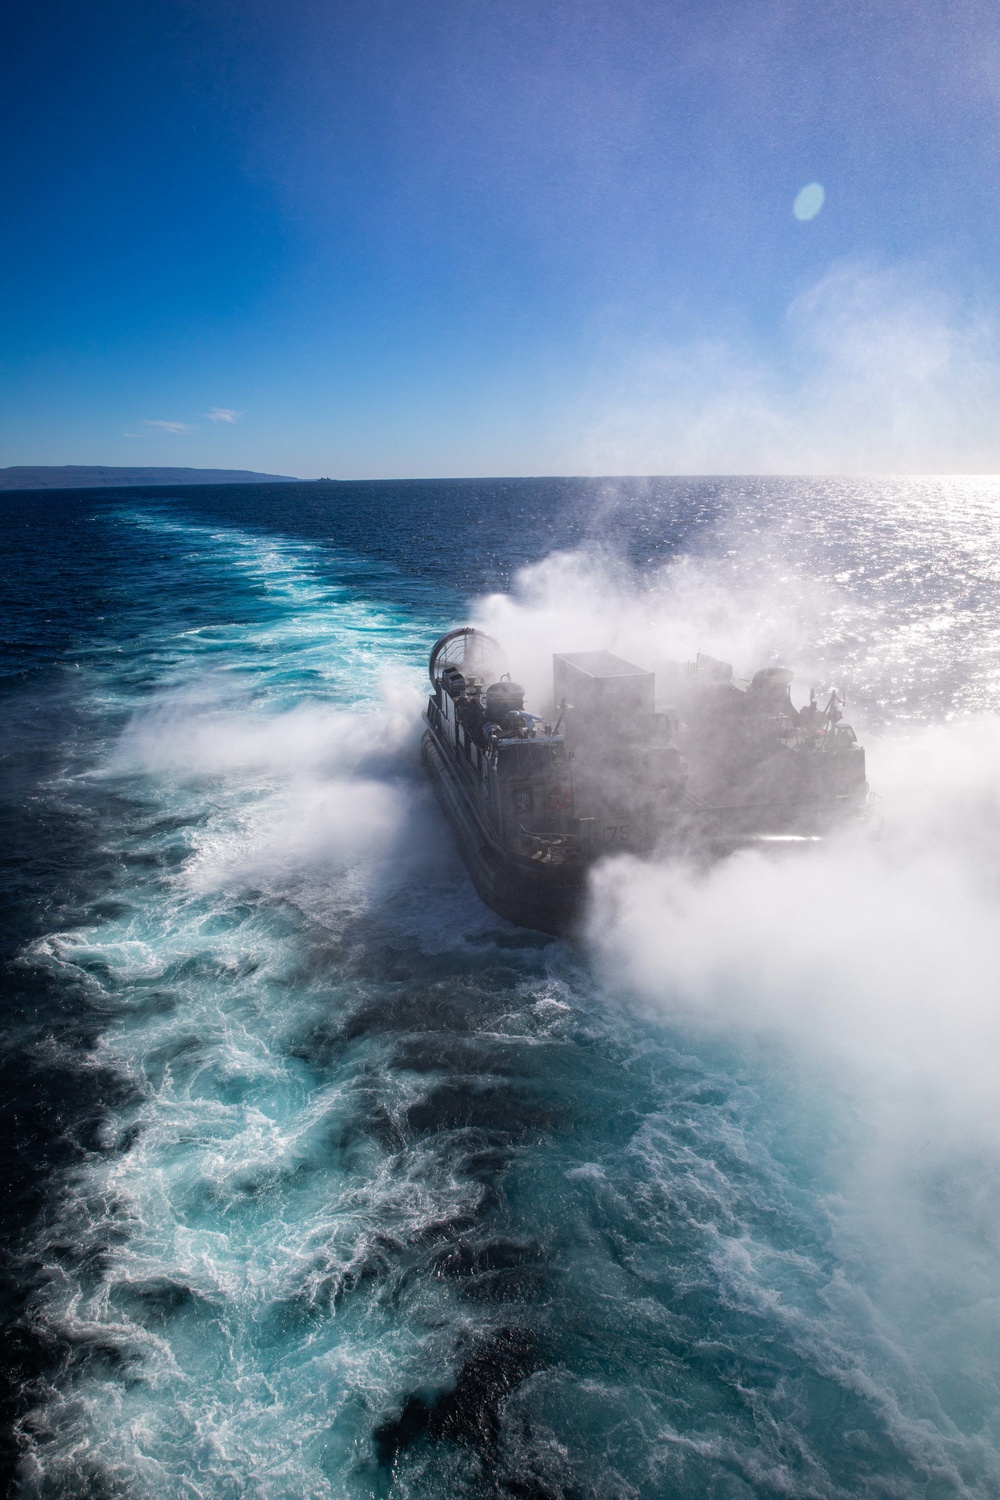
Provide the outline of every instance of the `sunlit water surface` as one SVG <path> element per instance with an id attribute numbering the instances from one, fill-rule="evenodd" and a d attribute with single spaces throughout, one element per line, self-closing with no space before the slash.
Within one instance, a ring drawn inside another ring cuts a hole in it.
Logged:
<path id="1" fill-rule="evenodd" d="M 478 904 L 422 781 L 417 754 L 426 651 L 440 630 L 465 618 L 469 596 L 519 588 L 514 574 L 558 549 L 583 551 L 641 590 L 679 559 L 762 620 L 761 638 L 793 618 L 796 650 L 810 672 L 849 675 L 855 720 L 876 736 L 1000 708 L 1000 485 L 992 481 L 733 481 L 266 487 L 259 489 L 2 498 L 9 589 L 3 740 L 6 775 L 5 1129 L 9 1143 L 10 1392 L 17 1428 L 15 1492 L 26 1496 L 247 1497 L 601 1497 L 985 1497 L 1000 1494 L 1000 1157 L 988 1132 L 946 1158 L 914 1141 L 895 1209 L 876 1214 L 856 1183 L 875 1127 L 867 1088 L 778 1030 L 697 1026 L 670 1009 L 635 1000 L 607 957 L 512 929 Z M 826 962 L 835 967 L 851 933 L 836 932 Z"/>

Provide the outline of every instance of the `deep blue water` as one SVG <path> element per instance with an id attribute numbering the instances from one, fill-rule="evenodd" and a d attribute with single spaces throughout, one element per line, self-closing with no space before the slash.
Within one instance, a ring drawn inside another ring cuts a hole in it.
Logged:
<path id="1" fill-rule="evenodd" d="M 766 1007 L 784 979 L 764 967 L 719 980 L 710 963 L 740 913 L 699 909 L 699 949 L 676 971 L 654 957 L 635 972 L 596 911 L 593 941 L 576 949 L 507 927 L 477 902 L 421 778 L 416 748 L 426 650 L 468 611 L 520 620 L 543 654 L 552 615 L 579 632 L 634 608 L 698 626 L 710 647 L 751 638 L 815 675 L 849 673 L 854 713 L 871 736 L 953 732 L 989 736 L 999 696 L 998 484 L 985 481 L 771 481 L 737 479 L 297 485 L 2 495 L 3 1055 L 6 1473 L 20 1496 L 289 1497 L 705 1497 L 990 1496 L 1000 1493 L 1000 1162 L 987 1093 L 946 1147 L 909 1137 L 907 1105 L 884 1117 L 925 1063 L 905 1043 L 886 1089 Z M 997 899 L 993 864 L 952 849 L 955 952 Z M 987 954 L 953 1005 L 987 1060 L 995 988 Z M 848 927 L 824 951 L 821 971 L 882 996 L 885 954 L 851 956 Z M 722 983 L 768 1024 L 703 1024 L 679 998 Z M 866 906 L 886 898 L 886 942 L 900 927 L 898 887 L 878 877 Z M 947 1102 L 962 1060 L 933 1083 Z M 969 819 L 993 836 L 990 798 Z"/>

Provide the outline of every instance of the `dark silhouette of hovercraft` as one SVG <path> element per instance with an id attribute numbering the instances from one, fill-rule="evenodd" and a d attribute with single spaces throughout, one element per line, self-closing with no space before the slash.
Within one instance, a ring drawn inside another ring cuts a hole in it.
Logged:
<path id="1" fill-rule="evenodd" d="M 467 627 L 444 634 L 430 653 L 431 688 L 422 756 L 479 896 L 498 914 L 518 925 L 560 935 L 572 933 L 581 913 L 588 869 L 599 858 L 616 852 L 667 853 L 710 860 L 752 845 L 802 846 L 823 841 L 835 824 L 865 817 L 868 801 L 864 751 L 842 718 L 842 698 L 834 691 L 823 709 L 812 695 L 806 708 L 795 710 L 790 697 L 791 671 L 782 667 L 763 668 L 747 683 L 734 678 L 731 666 L 701 654 L 693 664 L 658 663 L 648 671 L 605 651 L 553 656 L 554 706 L 547 719 L 524 710 L 524 690 L 507 674 L 500 645 L 480 631 Z"/>

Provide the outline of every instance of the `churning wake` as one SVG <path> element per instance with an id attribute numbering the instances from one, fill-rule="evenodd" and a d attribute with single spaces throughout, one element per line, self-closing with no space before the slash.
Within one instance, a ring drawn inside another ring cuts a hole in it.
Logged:
<path id="1" fill-rule="evenodd" d="M 743 855 L 707 873 L 625 859 L 601 867 L 592 894 L 589 943 L 578 950 L 508 927 L 477 903 L 421 779 L 416 751 L 427 646 L 464 606 L 456 595 L 435 615 L 420 583 L 334 543 L 284 536 L 273 519 L 224 525 L 169 507 L 115 510 L 107 524 L 145 583 L 118 603 L 127 624 L 113 641 L 96 629 L 75 688 L 93 730 L 45 781 L 52 805 L 87 809 L 100 874 L 79 917 L 36 936 L 23 955 L 91 1017 L 92 1041 L 64 1065 L 105 1078 L 99 1135 L 54 1185 L 23 1252 L 36 1282 L 27 1316 L 51 1353 L 21 1416 L 19 1489 L 24 1496 L 517 1497 L 988 1496 L 1000 1489 L 1000 1367 L 995 1289 L 1000 1242 L 997 975 L 996 643 L 1000 625 L 993 490 L 795 491 L 798 510 L 747 481 L 697 548 L 637 568 L 606 523 L 601 544 L 559 551 L 474 608 L 537 693 L 551 649 L 692 650 L 789 658 L 803 687 L 847 669 L 882 800 L 878 831 L 788 864 Z M 641 525 L 659 524 L 648 494 Z"/>

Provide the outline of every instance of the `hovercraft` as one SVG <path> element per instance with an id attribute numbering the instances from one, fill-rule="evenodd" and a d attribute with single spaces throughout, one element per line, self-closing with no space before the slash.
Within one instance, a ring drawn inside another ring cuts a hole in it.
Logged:
<path id="1" fill-rule="evenodd" d="M 663 662 L 645 670 L 606 650 L 553 656 L 553 701 L 546 717 L 525 710 L 523 688 L 509 676 L 499 643 L 470 626 L 442 635 L 430 653 L 430 694 L 421 754 L 477 892 L 494 911 L 515 924 L 559 935 L 571 933 L 581 914 L 589 867 L 604 855 L 625 852 L 713 858 L 756 845 L 806 845 L 823 841 L 835 825 L 864 816 L 868 800 L 864 750 L 843 718 L 841 696 L 832 691 L 824 707 L 813 696 L 800 711 L 790 701 L 791 670 L 766 666 L 747 683 L 734 677 L 732 666 L 704 655 L 689 664 Z"/>

